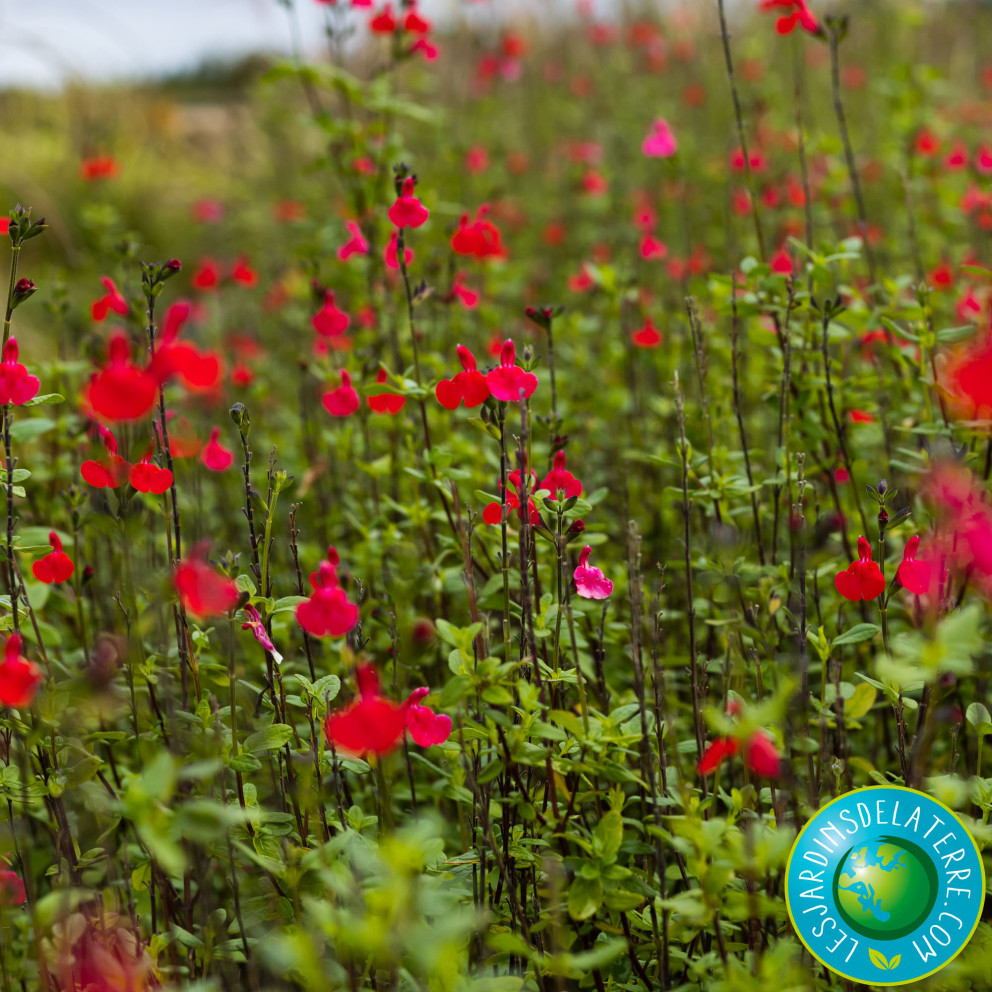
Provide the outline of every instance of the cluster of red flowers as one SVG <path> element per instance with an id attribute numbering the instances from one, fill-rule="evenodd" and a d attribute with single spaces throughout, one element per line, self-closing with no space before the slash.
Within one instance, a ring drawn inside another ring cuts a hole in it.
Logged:
<path id="1" fill-rule="evenodd" d="M 762 11 L 770 11 L 780 7 L 792 12 L 780 16 L 776 22 L 776 29 L 779 34 L 791 34 L 797 26 L 812 34 L 823 34 L 818 22 L 808 6 L 806 0 L 761 0 L 759 7 Z"/>
<path id="2" fill-rule="evenodd" d="M 246 257 L 240 256 L 231 266 L 225 277 L 224 267 L 214 259 L 210 258 L 201 259 L 191 278 L 191 283 L 194 288 L 201 291 L 211 291 L 219 289 L 226 278 L 239 285 L 249 288 L 258 285 L 258 276 L 256 271 L 250 264 Z"/>
<path id="3" fill-rule="evenodd" d="M 399 15 L 394 14 L 392 2 L 388 2 L 368 20 L 368 28 L 371 33 L 377 35 L 394 35 L 401 32 L 415 38 L 409 49 L 410 53 L 420 53 L 429 61 L 436 59 L 438 54 L 437 47 L 427 38 L 433 25 L 420 12 L 415 2 L 405 6 L 405 11 Z"/>
<path id="4" fill-rule="evenodd" d="M 381 695 L 378 675 L 372 665 L 364 664 L 358 667 L 356 674 L 360 697 L 348 706 L 329 715 L 325 723 L 325 733 L 328 741 L 341 750 L 355 755 L 374 754 L 379 757 L 389 753 L 399 745 L 407 731 L 417 745 L 428 747 L 443 743 L 451 735 L 452 719 L 444 714 L 437 714 L 419 702 L 431 692 L 428 688 L 416 688 L 401 705 Z"/>

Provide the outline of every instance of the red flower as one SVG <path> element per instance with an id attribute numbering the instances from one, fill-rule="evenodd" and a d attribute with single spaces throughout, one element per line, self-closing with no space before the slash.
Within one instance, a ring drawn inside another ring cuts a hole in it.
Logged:
<path id="1" fill-rule="evenodd" d="M 323 337 L 340 340 L 350 326 L 350 316 L 335 305 L 335 296 L 333 292 L 328 290 L 325 295 L 325 301 L 321 309 L 317 311 L 311 319 L 311 323 L 315 331 Z M 344 339 L 347 343 L 343 345 L 331 343 L 337 350 L 346 350 L 350 345 L 350 341 Z"/>
<path id="2" fill-rule="evenodd" d="M 557 499 L 559 491 L 563 492 L 564 498 L 577 497 L 581 495 L 584 484 L 565 468 L 566 458 L 564 450 L 559 450 L 554 455 L 552 468 L 540 483 L 539 488 L 550 492 L 553 499 Z"/>
<path id="3" fill-rule="evenodd" d="M 391 34 L 396 30 L 397 24 L 393 12 L 391 3 L 386 3 L 380 12 L 371 18 L 368 24 L 370 32 L 377 34 Z"/>
<path id="4" fill-rule="evenodd" d="M 842 596 L 851 601 L 872 600 L 881 595 L 885 588 L 885 579 L 877 563 L 873 562 L 871 545 L 865 537 L 859 536 L 858 545 L 859 560 L 851 563 L 849 567 L 835 576 L 835 586 Z"/>
<path id="5" fill-rule="evenodd" d="M 337 256 L 339 260 L 345 261 L 353 255 L 364 255 L 368 254 L 369 248 L 369 243 L 363 235 L 360 226 L 354 221 L 346 221 L 346 227 L 352 238 L 338 249 Z"/>
<path id="6" fill-rule="evenodd" d="M 68 554 L 64 552 L 62 542 L 56 532 L 52 531 L 49 535 L 49 540 L 53 550 L 32 564 L 32 571 L 36 579 L 47 584 L 55 584 L 67 581 L 72 575 L 74 571 L 74 564 Z"/>
<path id="7" fill-rule="evenodd" d="M 528 398 L 534 393 L 538 384 L 537 376 L 518 367 L 515 363 L 515 348 L 511 339 L 507 339 L 503 344 L 500 355 L 500 365 L 487 374 L 487 381 L 492 396 L 496 399 L 509 402 L 518 402 Z"/>
<path id="8" fill-rule="evenodd" d="M 914 535 L 907 543 L 902 561 L 899 566 L 897 575 L 900 582 L 905 589 L 917 595 L 926 594 L 930 589 L 933 570 L 929 562 L 917 559 L 916 555 L 919 549 L 920 539 L 918 535 Z"/>
<path id="9" fill-rule="evenodd" d="M 80 167 L 80 176 L 86 181 L 93 181 L 114 178 L 119 174 L 119 163 L 111 156 L 96 156 L 82 160 Z"/>
<path id="10" fill-rule="evenodd" d="M 763 732 L 757 731 L 749 739 L 745 747 L 745 761 L 750 770 L 760 776 L 771 778 L 777 777 L 781 772 L 781 758 L 772 740 Z"/>
<path id="11" fill-rule="evenodd" d="M 647 260 L 662 260 L 668 256 L 668 248 L 666 244 L 659 240 L 649 233 L 645 233 L 641 241 L 639 251 L 642 259 Z"/>
<path id="12" fill-rule="evenodd" d="M 486 170 L 489 165 L 489 154 L 486 148 L 481 145 L 473 145 L 467 152 L 465 156 L 465 166 L 468 171 L 474 174 L 480 173 Z"/>
<path id="13" fill-rule="evenodd" d="M 518 511 L 520 504 L 519 496 L 521 479 L 521 474 L 519 470 L 512 470 L 507 477 L 507 491 L 504 502 L 495 501 L 488 504 L 483 510 L 483 520 L 486 524 L 493 525 L 501 524 L 503 519 L 503 509 L 505 504 L 508 523 Z M 541 523 L 539 513 L 530 494 L 528 500 L 529 519 L 531 524 L 535 526 Z M 537 488 L 537 477 L 532 471 L 528 483 L 528 491 L 531 495 Z"/>
<path id="14" fill-rule="evenodd" d="M 217 288 L 220 282 L 220 267 L 213 259 L 202 259 L 192 278 L 192 284 L 194 288 L 202 290 L 212 290 Z"/>
<path id="15" fill-rule="evenodd" d="M 380 757 L 391 752 L 400 744 L 405 733 L 408 729 L 415 742 L 426 747 L 446 741 L 451 731 L 451 719 L 445 715 L 439 715 L 417 702 L 430 692 L 426 687 L 414 691 L 403 704 L 397 704 L 381 695 L 377 672 L 370 664 L 363 664 L 356 670 L 356 678 L 359 688 L 359 699 L 343 709 L 329 715 L 325 723 L 325 733 L 329 742 L 343 751 L 357 755 L 372 753 Z"/>
<path id="16" fill-rule="evenodd" d="M 222 202 L 214 199 L 201 199 L 194 202 L 191 207 L 191 214 L 194 220 L 199 223 L 210 224 L 218 223 L 223 219 L 224 213 L 224 206 Z"/>
<path id="17" fill-rule="evenodd" d="M 643 327 L 631 333 L 631 339 L 636 346 L 642 348 L 654 348 L 659 346 L 662 341 L 662 337 L 660 333 L 649 318 L 647 318 Z"/>
<path id="18" fill-rule="evenodd" d="M 710 743 L 704 752 L 698 763 L 697 768 L 700 774 L 707 775 L 717 770 L 725 758 L 735 755 L 738 750 L 738 741 L 733 738 L 718 738 Z"/>
<path id="19" fill-rule="evenodd" d="M 408 177 L 403 181 L 401 194 L 387 212 L 391 222 L 398 228 L 417 228 L 426 222 L 429 216 L 429 211 L 413 193 L 415 183 L 413 177 Z"/>
<path id="20" fill-rule="evenodd" d="M 973 419 L 986 419 L 992 416 L 992 333 L 957 353 L 950 361 L 941 377 L 944 389 L 950 396 L 958 412 L 963 416 Z"/>
<path id="21" fill-rule="evenodd" d="M 392 269 L 399 269 L 398 250 L 398 232 L 395 228 L 391 233 L 388 241 L 384 249 L 383 255 L 385 264 Z M 405 265 L 409 266 L 412 262 L 414 258 L 414 253 L 412 249 L 405 247 L 404 252 Z"/>
<path id="22" fill-rule="evenodd" d="M 0 874 L 0 906 L 22 905 L 26 900 L 26 894 L 24 882 L 16 872 L 4 869 Z"/>
<path id="23" fill-rule="evenodd" d="M 93 460 L 85 460 L 80 467 L 80 473 L 84 481 L 95 488 L 118 488 L 128 477 L 129 463 L 120 456 L 113 454 L 104 462 Z"/>
<path id="24" fill-rule="evenodd" d="M 231 275 L 233 280 L 247 287 L 257 286 L 258 278 L 256 271 L 248 264 L 246 257 L 239 257 L 233 268 Z"/>
<path id="25" fill-rule="evenodd" d="M 405 396 L 388 392 L 367 395 L 367 402 L 372 412 L 395 415 L 404 407 L 406 400 Z M 381 384 L 388 382 L 388 374 L 384 368 L 380 368 L 375 381 Z"/>
<path id="26" fill-rule="evenodd" d="M 458 228 L 451 239 L 452 250 L 457 254 L 483 259 L 492 258 L 507 258 L 508 254 L 501 240 L 501 233 L 495 224 L 487 218 L 490 205 L 484 204 L 477 209 L 475 220 L 470 223 L 468 214 L 463 214 L 460 219 Z"/>
<path id="27" fill-rule="evenodd" d="M 18 634 L 11 634 L 5 643 L 2 663 L 0 663 L 0 705 L 15 708 L 22 708 L 30 705 L 43 678 L 42 674 L 38 666 L 22 657 L 20 652 L 24 639 Z"/>
<path id="28" fill-rule="evenodd" d="M 359 410 L 360 401 L 357 393 L 351 384 L 350 374 L 345 370 L 340 370 L 341 384 L 337 389 L 331 390 L 323 394 L 322 399 L 323 406 L 332 417 L 347 417 Z"/>
<path id="29" fill-rule="evenodd" d="M 105 320 L 110 310 L 122 316 L 128 313 L 128 305 L 122 294 L 118 290 L 114 282 L 108 277 L 101 277 L 101 283 L 107 291 L 105 295 L 91 304 L 91 318 L 96 322 L 101 322 Z"/>
<path id="30" fill-rule="evenodd" d="M 870 423 L 874 422 L 874 417 L 865 411 L 857 409 L 853 409 L 848 412 L 848 419 L 853 423 Z"/>
<path id="31" fill-rule="evenodd" d="M 230 467 L 233 461 L 233 454 L 231 450 L 224 447 L 219 440 L 220 430 L 219 426 L 214 426 L 207 443 L 201 451 L 201 460 L 208 469 L 215 472 L 221 472 Z"/>
<path id="32" fill-rule="evenodd" d="M 150 411 L 157 398 L 159 381 L 152 373 L 131 363 L 129 355 L 130 349 L 126 336 L 122 333 L 115 333 L 108 343 L 108 361 L 103 370 L 94 374 L 84 391 L 86 401 L 95 414 L 109 421 L 122 421 L 139 419 Z"/>
<path id="33" fill-rule="evenodd" d="M 797 25 L 810 33 L 816 34 L 821 30 L 815 17 L 809 9 L 806 0 L 762 0 L 758 8 L 763 11 L 768 11 L 778 7 L 789 9 L 795 8 L 792 13 L 779 17 L 776 23 L 776 29 L 779 34 L 790 34 Z"/>
<path id="34" fill-rule="evenodd" d="M 174 582 L 181 601 L 187 612 L 199 618 L 226 614 L 232 609 L 240 597 L 239 591 L 234 581 L 213 569 L 206 561 L 199 557 L 191 557 L 176 568 Z"/>
<path id="35" fill-rule="evenodd" d="M 29 373 L 24 365 L 18 362 L 19 349 L 16 338 L 11 336 L 4 347 L 0 371 L 0 405 L 23 405 L 35 397 L 40 389 L 40 379 Z"/>
<path id="36" fill-rule="evenodd" d="M 173 474 L 168 468 L 161 468 L 149 461 L 149 456 L 131 466 L 128 476 L 129 482 L 134 489 L 144 493 L 161 494 L 171 487 L 173 480 Z"/>
<path id="37" fill-rule="evenodd" d="M 431 22 L 422 17 L 414 5 L 408 11 L 404 20 L 404 30 L 409 33 L 423 35 L 428 33 L 431 29 Z"/>
<path id="38" fill-rule="evenodd" d="M 490 396 L 490 388 L 485 375 L 477 370 L 475 357 L 469 349 L 460 344 L 457 347 L 457 353 L 464 371 L 458 373 L 451 379 L 441 379 L 435 387 L 435 394 L 439 403 L 447 409 L 455 409 L 464 401 L 466 408 L 472 408 L 480 405 Z"/>
<path id="39" fill-rule="evenodd" d="M 339 556 L 332 546 L 328 551 L 327 559 L 321 562 L 317 570 L 309 575 L 313 591 L 309 599 L 297 606 L 296 617 L 303 629 L 315 636 L 343 636 L 357 624 L 359 619 L 359 607 L 348 600 L 345 592 L 338 583 L 337 568 Z"/>
<path id="40" fill-rule="evenodd" d="M 464 283 L 465 272 L 461 271 L 456 273 L 454 282 L 450 291 L 445 298 L 446 303 L 458 299 L 463 307 L 470 310 L 475 308 L 478 304 L 479 300 L 479 293 L 472 290 Z"/>
<path id="41" fill-rule="evenodd" d="M 612 580 L 607 579 L 601 569 L 587 564 L 591 553 L 591 546 L 585 545 L 580 553 L 578 566 L 574 570 L 573 577 L 578 595 L 583 598 L 599 600 L 608 598 L 612 593 L 614 586 Z"/>

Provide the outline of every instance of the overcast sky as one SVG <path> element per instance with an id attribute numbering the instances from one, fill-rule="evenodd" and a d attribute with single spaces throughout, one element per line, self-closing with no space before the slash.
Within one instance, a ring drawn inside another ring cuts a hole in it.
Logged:
<path id="1" fill-rule="evenodd" d="M 260 49 L 287 51 L 291 40 L 287 10 L 276 0 L 0 0 L 0 86 L 15 85 L 58 87 L 66 78 L 108 79 L 168 72 L 193 66 L 206 56 L 233 56 Z M 476 4 L 461 0 L 419 0 L 426 16 L 442 19 L 456 9 L 468 10 L 476 17 L 492 17 L 494 12 L 550 6 L 574 8 L 574 0 L 481 0 Z M 303 35 L 314 45 L 321 45 L 324 10 L 315 0 L 294 0 Z M 595 0 L 595 6 L 605 13 L 617 0 Z"/>

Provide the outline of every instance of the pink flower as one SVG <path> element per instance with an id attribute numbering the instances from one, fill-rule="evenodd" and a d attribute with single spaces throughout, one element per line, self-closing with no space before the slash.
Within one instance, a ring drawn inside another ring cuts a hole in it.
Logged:
<path id="1" fill-rule="evenodd" d="M 614 585 L 612 580 L 606 579 L 603 572 L 598 568 L 587 564 L 591 553 L 591 546 L 587 545 L 582 550 L 579 557 L 579 563 L 574 572 L 573 577 L 578 595 L 584 598 L 600 600 L 608 598 L 612 593 Z"/>
<path id="2" fill-rule="evenodd" d="M 40 387 L 40 379 L 29 373 L 24 365 L 18 362 L 19 349 L 16 338 L 11 336 L 3 350 L 3 359 L 0 363 L 0 404 L 24 405 L 36 396 Z"/>
<path id="3" fill-rule="evenodd" d="M 920 545 L 920 539 L 919 535 L 914 535 L 906 544 L 903 559 L 898 568 L 898 579 L 904 588 L 917 595 L 924 595 L 930 590 L 931 578 L 933 571 L 929 563 L 924 560 L 918 560 L 916 556 Z"/>
<path id="4" fill-rule="evenodd" d="M 303 629 L 315 636 L 343 636 L 359 622 L 359 607 L 348 600 L 345 592 L 338 584 L 337 567 L 340 559 L 335 549 L 330 547 L 326 558 L 310 576 L 313 591 L 307 601 L 299 604 L 296 611 L 296 617 Z"/>
<path id="5" fill-rule="evenodd" d="M 507 339 L 502 346 L 500 354 L 500 365 L 488 373 L 486 378 L 492 396 L 498 400 L 509 402 L 518 402 L 528 398 L 534 393 L 538 384 L 537 376 L 518 367 L 515 363 L 515 348 L 511 339 Z"/>
<path id="6" fill-rule="evenodd" d="M 557 500 L 559 491 L 563 492 L 564 498 L 577 497 L 581 495 L 583 488 L 582 482 L 566 469 L 566 458 L 564 450 L 559 450 L 554 455 L 552 468 L 541 482 L 539 488 L 550 492 L 552 498 Z"/>
<path id="7" fill-rule="evenodd" d="M 340 374 L 341 380 L 340 386 L 323 394 L 322 399 L 323 406 L 332 417 L 347 417 L 359 410 L 360 402 L 357 392 L 351 384 L 350 374 L 345 370 L 341 370 Z"/>
<path id="8" fill-rule="evenodd" d="M 649 132 L 642 143 L 641 149 L 644 156 L 664 158 L 673 156 L 677 152 L 678 143 L 667 121 L 662 118 L 657 118 L 653 123 Z"/>
<path id="9" fill-rule="evenodd" d="M 314 330 L 323 337 L 332 338 L 340 338 L 348 329 L 350 325 L 350 316 L 335 305 L 335 294 L 331 291 L 327 291 L 325 295 L 325 301 L 320 310 L 315 313 L 311 320 Z"/>
<path id="10" fill-rule="evenodd" d="M 242 625 L 241 630 L 251 630 L 258 643 L 266 650 L 271 653 L 276 664 L 280 664 L 283 657 L 275 648 L 264 626 L 258 611 L 251 604 L 245 604 L 243 611 L 246 620 Z"/>
<path id="11" fill-rule="evenodd" d="M 57 533 L 53 531 L 48 535 L 52 551 L 32 564 L 32 571 L 36 579 L 47 584 L 55 584 L 67 581 L 72 575 L 74 571 L 74 564 L 68 554 L 64 552 L 62 542 Z"/>
<path id="12" fill-rule="evenodd" d="M 486 376 L 478 371 L 474 354 L 466 347 L 460 344 L 457 347 L 457 354 L 464 370 L 450 379 L 442 379 L 436 384 L 435 393 L 438 402 L 447 409 L 454 410 L 464 401 L 466 408 L 480 406 L 490 395 L 490 389 Z"/>
<path id="13" fill-rule="evenodd" d="M 201 460 L 208 469 L 215 472 L 221 472 L 230 467 L 233 461 L 233 452 L 222 445 L 219 440 L 220 428 L 216 425 L 212 430 L 208 441 L 201 453 Z"/>
<path id="14" fill-rule="evenodd" d="M 350 240 L 343 245 L 338 250 L 337 256 L 341 261 L 345 261 L 353 255 L 367 255 L 369 250 L 369 243 L 363 235 L 359 226 L 356 221 L 348 221 L 345 226 L 351 236 Z"/>
<path id="15" fill-rule="evenodd" d="M 9 870 L 1 870 L 0 875 L 0 906 L 22 905 L 26 900 L 26 894 L 24 882 L 16 872 Z"/>
<path id="16" fill-rule="evenodd" d="M 398 255 L 398 232 L 395 228 L 391 233 L 383 252 L 384 261 L 387 267 L 395 270 L 400 269 Z M 414 258 L 414 251 L 408 247 L 405 247 L 404 252 L 405 265 L 409 266 L 412 262 Z"/>
<path id="17" fill-rule="evenodd" d="M 390 221 L 398 228 L 417 228 L 426 222 L 429 216 L 429 211 L 418 198 L 413 195 L 415 182 L 413 177 L 408 177 L 403 181 L 401 194 L 389 209 L 388 214 Z"/>

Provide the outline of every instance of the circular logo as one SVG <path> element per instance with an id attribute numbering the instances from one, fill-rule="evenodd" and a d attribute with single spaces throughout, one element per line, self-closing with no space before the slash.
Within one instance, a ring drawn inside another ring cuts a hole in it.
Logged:
<path id="1" fill-rule="evenodd" d="M 910 983 L 939 970 L 964 948 L 979 923 L 985 894 L 985 875 L 980 853 L 966 827 L 951 810 L 924 793 L 898 786 L 877 786 L 846 793 L 819 809 L 801 831 L 791 851 L 786 872 L 786 899 L 788 914 L 803 944 L 825 967 L 853 981 L 883 986 Z"/>

